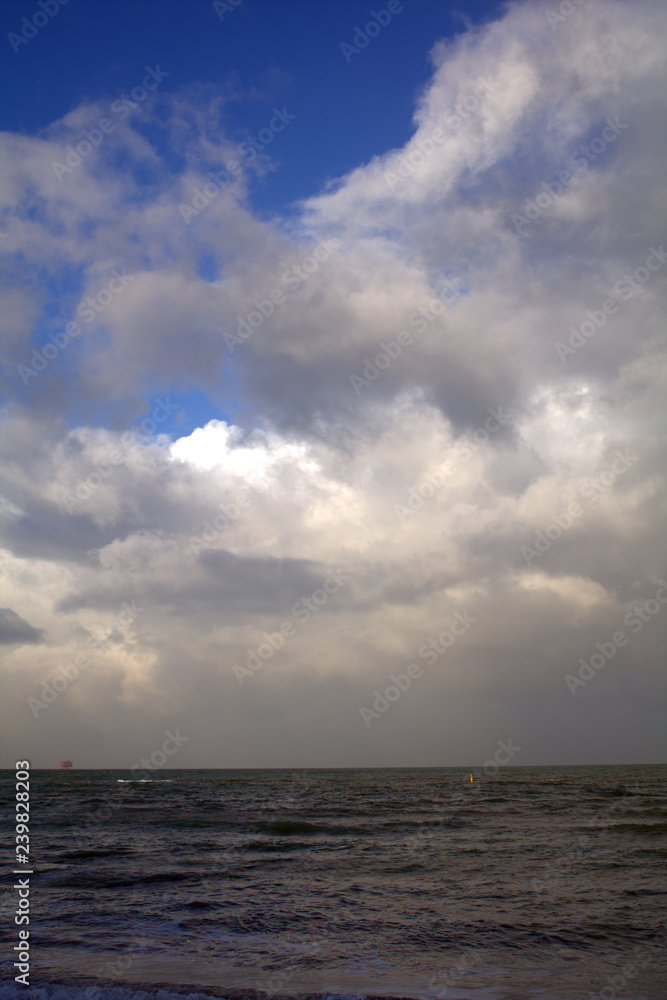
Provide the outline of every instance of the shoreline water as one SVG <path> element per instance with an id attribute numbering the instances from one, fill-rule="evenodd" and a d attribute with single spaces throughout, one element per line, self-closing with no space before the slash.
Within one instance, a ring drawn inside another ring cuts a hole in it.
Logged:
<path id="1" fill-rule="evenodd" d="M 502 766 L 473 786 L 465 769 L 162 770 L 159 781 L 127 783 L 128 771 L 34 772 L 31 779 L 30 987 L 13 984 L 12 959 L 0 963 L 0 1000 L 171 1000 L 222 997 L 232 1000 L 358 998 L 439 1000 L 661 1000 L 667 993 L 663 872 L 667 830 L 667 772 L 663 766 L 545 767 Z M 10 836 L 10 809 L 2 809 L 0 827 Z M 18 934 L 12 919 L 4 926 L 12 947 Z M 2 784 L 3 805 L 10 803 L 14 784 Z M 5 873 L 1 879 L 10 887 L 16 877 Z"/>

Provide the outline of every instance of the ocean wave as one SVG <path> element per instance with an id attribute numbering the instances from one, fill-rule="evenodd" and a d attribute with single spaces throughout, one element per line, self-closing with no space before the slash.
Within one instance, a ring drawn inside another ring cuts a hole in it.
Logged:
<path id="1" fill-rule="evenodd" d="M 667 834 L 667 823 L 661 822 L 622 822 L 609 825 L 611 830 L 620 833 L 636 833 L 648 836 L 663 836 Z"/>
<path id="2" fill-rule="evenodd" d="M 313 846 L 308 842 L 288 841 L 283 842 L 277 841 L 250 841 L 241 845 L 235 846 L 235 850 L 239 851 L 262 852 L 274 852 L 293 851 L 301 849 L 310 850 Z"/>
<path id="3" fill-rule="evenodd" d="M 170 871 L 146 873 L 124 873 L 94 869 L 83 871 L 79 869 L 72 869 L 64 872 L 46 873 L 40 880 L 41 884 L 50 887 L 104 888 L 139 885 L 158 882 L 175 882 L 188 880 L 192 877 L 190 873 L 179 871 Z"/>
<path id="4" fill-rule="evenodd" d="M 56 857 L 57 861 L 79 860 L 91 858 L 121 856 L 129 856 L 135 853 L 131 848 L 123 847 L 116 848 L 92 849 L 84 849 L 59 853 Z"/>
<path id="5" fill-rule="evenodd" d="M 310 833 L 329 832 L 326 827 L 318 826 L 309 822 L 303 821 L 282 820 L 278 821 L 263 821 L 256 824 L 259 830 L 288 835 L 299 833 Z"/>

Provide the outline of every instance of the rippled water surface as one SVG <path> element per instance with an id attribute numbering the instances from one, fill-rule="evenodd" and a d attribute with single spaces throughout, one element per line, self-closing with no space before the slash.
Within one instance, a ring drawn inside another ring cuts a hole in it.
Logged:
<path id="1" fill-rule="evenodd" d="M 153 782 L 132 782 L 124 771 L 33 772 L 31 776 L 33 870 L 30 925 L 33 981 L 44 986 L 34 997 L 86 997 L 82 976 L 105 982 L 96 999 L 149 996 L 149 985 L 168 984 L 163 997 L 203 994 L 262 990 L 283 995 L 310 993 L 485 1000 L 497 998 L 576 998 L 602 995 L 657 1000 L 667 996 L 667 962 L 664 943 L 667 837 L 667 771 L 659 766 L 506 768 L 473 783 L 462 769 L 388 769 L 289 771 L 160 771 Z M 3 833 L 12 840 L 13 778 L 3 772 Z M 11 959 L 4 959 L 0 996 L 29 996 L 24 987 L 12 987 Z M 12 892 L 4 894 L 3 937 L 15 943 Z"/>

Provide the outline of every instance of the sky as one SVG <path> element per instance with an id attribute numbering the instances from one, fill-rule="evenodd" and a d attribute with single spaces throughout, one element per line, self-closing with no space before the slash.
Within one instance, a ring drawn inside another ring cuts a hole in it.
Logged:
<path id="1" fill-rule="evenodd" d="M 2 389 L 1 741 L 0 767 L 22 759 L 46 769 L 69 757 L 77 768 L 477 766 L 659 762 L 665 757 L 665 275 L 664 121 L 666 4 L 660 0 L 536 0 L 508 3 L 393 0 L 372 6 L 355 0 L 9 1 L 1 5 L 0 210 Z"/>

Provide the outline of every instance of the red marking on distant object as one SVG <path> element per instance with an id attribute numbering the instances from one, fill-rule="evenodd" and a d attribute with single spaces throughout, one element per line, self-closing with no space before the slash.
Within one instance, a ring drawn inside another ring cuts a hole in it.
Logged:
<path id="1" fill-rule="evenodd" d="M 60 761 L 60 768 L 63 769 L 72 769 L 74 763 L 70 760 Z"/>

